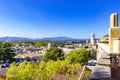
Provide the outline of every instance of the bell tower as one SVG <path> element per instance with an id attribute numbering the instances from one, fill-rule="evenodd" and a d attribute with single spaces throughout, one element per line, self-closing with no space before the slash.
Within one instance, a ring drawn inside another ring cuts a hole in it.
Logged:
<path id="1" fill-rule="evenodd" d="M 91 40 L 90 40 L 92 45 L 95 45 L 95 33 L 91 33 Z"/>

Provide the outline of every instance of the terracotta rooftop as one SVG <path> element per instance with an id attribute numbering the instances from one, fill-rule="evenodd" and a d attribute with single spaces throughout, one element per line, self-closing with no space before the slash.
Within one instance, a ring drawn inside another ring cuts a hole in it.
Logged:
<path id="1" fill-rule="evenodd" d="M 0 71 L 0 78 L 5 78 L 6 72 L 8 69 L 9 68 L 1 68 Z"/>

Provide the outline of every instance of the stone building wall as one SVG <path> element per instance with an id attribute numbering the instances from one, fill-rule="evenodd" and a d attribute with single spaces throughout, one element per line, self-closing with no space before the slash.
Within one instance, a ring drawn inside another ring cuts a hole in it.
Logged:
<path id="1" fill-rule="evenodd" d="M 119 39 L 120 37 L 120 28 L 118 27 L 112 27 L 114 28 L 110 28 L 109 33 L 109 49 L 110 53 L 114 53 L 114 49 L 113 51 L 114 47 L 114 39 L 117 38 Z M 116 46 L 118 45 L 117 43 Z"/>
<path id="2" fill-rule="evenodd" d="M 115 53 L 115 52 L 119 53 L 120 50 L 115 51 L 115 48 L 114 47 L 119 47 L 120 45 L 117 44 L 116 41 L 114 43 L 114 39 L 115 39 L 119 40 L 120 38 L 120 28 L 118 26 L 118 14 L 117 13 L 113 13 L 112 15 L 111 13 L 110 19 L 110 23 L 109 36 L 109 52 L 111 53 Z M 118 49 L 119 49 L 120 48 L 118 48 Z"/>

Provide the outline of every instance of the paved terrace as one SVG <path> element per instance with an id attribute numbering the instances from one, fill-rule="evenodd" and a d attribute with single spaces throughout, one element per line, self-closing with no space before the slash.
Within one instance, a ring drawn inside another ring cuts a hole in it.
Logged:
<path id="1" fill-rule="evenodd" d="M 97 62 L 97 63 L 92 72 L 89 78 L 91 80 L 110 80 L 111 76 L 111 70 L 109 66 L 110 66 L 110 56 L 105 53 L 103 53 L 103 55 L 102 53 L 100 57 Z"/>

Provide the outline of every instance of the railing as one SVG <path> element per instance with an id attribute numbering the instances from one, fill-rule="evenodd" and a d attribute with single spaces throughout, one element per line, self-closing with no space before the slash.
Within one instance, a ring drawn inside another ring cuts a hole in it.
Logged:
<path id="1" fill-rule="evenodd" d="M 102 47 L 99 47 L 103 52 L 108 54 L 107 50 L 106 52 Z"/>
<path id="2" fill-rule="evenodd" d="M 98 47 L 106 54 L 109 54 L 109 52 L 105 51 L 102 47 Z"/>
<path id="3" fill-rule="evenodd" d="M 107 55 L 111 54 L 108 52 L 109 47 L 108 49 L 108 46 L 105 45 L 104 47 L 104 44 L 99 44 L 98 47 L 99 48 L 98 51 L 100 51 L 99 57 L 100 55 L 101 57 L 101 54 L 105 53 Z M 87 70 L 87 66 L 84 66 L 81 73 L 79 77 L 79 80 L 88 80 L 90 79 L 86 79 L 84 76 L 84 71 Z M 99 47 L 99 45 L 100 45 L 100 46 Z M 88 78 L 89 78 L 89 77 L 88 76 Z"/>
<path id="4" fill-rule="evenodd" d="M 77 80 L 84 80 L 84 72 L 86 68 L 86 66 L 85 64 L 80 75 L 79 79 Z"/>
<path id="5" fill-rule="evenodd" d="M 99 46 L 97 52 L 97 60 L 99 60 L 100 59 L 102 54 L 109 55 L 109 52 L 105 50 L 102 46 Z"/>
<path id="6" fill-rule="evenodd" d="M 90 69 L 85 65 L 84 65 L 81 73 L 78 80 L 89 80 L 90 72 L 91 74 L 91 69 Z"/>
<path id="7" fill-rule="evenodd" d="M 104 52 L 108 54 L 109 54 L 109 46 L 103 43 L 98 43 L 98 48 L 102 50 Z"/>

